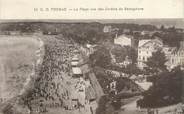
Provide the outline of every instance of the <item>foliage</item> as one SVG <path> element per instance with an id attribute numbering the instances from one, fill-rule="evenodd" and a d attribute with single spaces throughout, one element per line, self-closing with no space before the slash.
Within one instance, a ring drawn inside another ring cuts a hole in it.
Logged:
<path id="1" fill-rule="evenodd" d="M 96 111 L 96 114 L 105 114 L 106 112 L 105 113 L 106 109 L 106 104 L 107 104 L 109 100 L 108 96 L 102 96 L 99 101 L 98 103 L 98 107 Z"/>
<path id="2" fill-rule="evenodd" d="M 149 90 L 144 93 L 143 94 L 143 99 L 142 99 L 137 102 L 140 107 L 158 107 L 170 105 L 180 102 L 181 102 L 182 92 L 182 80 L 183 80 L 182 76 L 184 75 L 182 71 L 178 68 L 177 68 L 170 72 L 165 72 L 158 75 L 153 79 L 152 78 L 153 84 L 153 85 Z"/>
<path id="3" fill-rule="evenodd" d="M 168 45 L 172 47 L 178 47 L 181 40 L 182 42 L 183 38 L 183 33 L 179 33 L 177 32 L 175 27 L 166 28 L 163 26 L 161 26 L 160 30 L 163 32 L 159 33 L 157 32 L 152 36 L 156 36 L 162 39 L 164 44 Z"/>
<path id="4" fill-rule="evenodd" d="M 127 78 L 121 77 L 114 77 L 111 75 L 106 73 L 105 70 L 99 67 L 95 67 L 97 68 L 94 68 L 94 71 L 97 78 L 105 94 L 109 94 L 110 92 L 109 86 L 110 84 L 113 80 L 117 82 L 117 84 L 116 89 L 118 93 L 123 92 L 131 91 L 134 92 L 140 92 L 142 91 L 137 84 L 136 84 L 131 80 Z"/>
<path id="5" fill-rule="evenodd" d="M 98 66 L 104 68 L 108 68 L 110 66 L 111 62 L 111 57 L 109 51 L 106 47 L 102 46 L 98 49 L 98 50 L 93 53 L 95 54 L 90 55 L 90 61 L 91 61 L 93 65 Z"/>
<path id="6" fill-rule="evenodd" d="M 42 31 L 45 35 L 49 32 L 56 34 L 62 34 L 65 36 L 63 37 L 71 38 L 79 43 L 83 44 L 86 43 L 95 43 L 102 42 L 106 40 L 110 40 L 112 41 L 116 34 L 112 33 L 108 34 L 107 33 L 103 33 L 103 28 L 105 25 L 109 25 L 113 28 L 117 28 L 119 29 L 118 34 L 119 35 L 123 34 L 124 29 L 126 29 L 130 30 L 130 31 L 129 35 L 133 35 L 137 42 L 138 44 L 138 40 L 143 39 L 147 39 L 151 37 L 149 36 L 142 36 L 139 32 L 133 33 L 135 31 L 144 31 L 142 30 L 151 31 L 159 30 L 162 32 L 157 32 L 152 36 L 157 36 L 161 38 L 164 42 L 164 44 L 166 44 L 170 46 L 178 46 L 179 43 L 182 39 L 183 34 L 176 31 L 177 28 L 173 27 L 167 28 L 163 26 L 162 27 L 158 29 L 156 26 L 147 24 L 148 25 L 143 25 L 127 23 L 118 24 L 114 23 L 108 24 L 104 24 L 95 22 L 91 23 L 70 23 L 52 22 L 13 22 L 9 23 L 1 23 L 0 26 L 0 31 L 12 31 L 29 32 Z"/>
<path id="7" fill-rule="evenodd" d="M 101 67 L 96 67 L 95 69 L 94 67 L 94 72 L 96 76 L 96 77 L 98 80 L 98 81 L 102 88 L 105 94 L 108 94 L 109 92 L 109 88 L 108 87 L 110 83 L 111 82 L 112 82 L 114 78 L 111 76 L 105 73 L 104 69 L 100 68 Z"/>
<path id="8" fill-rule="evenodd" d="M 141 74 L 144 72 L 138 68 L 137 65 L 132 63 L 133 64 L 129 64 L 126 68 L 122 68 L 122 71 L 126 73 L 131 75 L 134 74 L 136 75 Z"/>
<path id="9" fill-rule="evenodd" d="M 127 56 L 131 59 L 133 63 L 135 63 L 137 58 L 137 53 L 135 49 L 129 46 L 123 46 L 123 47 L 119 45 L 114 45 L 112 48 L 111 52 L 114 56 L 115 55 L 116 62 L 123 62 L 124 61 L 126 56 Z"/>
<path id="10" fill-rule="evenodd" d="M 108 95 L 105 95 L 101 97 L 98 103 L 98 107 L 96 111 L 96 114 L 114 114 L 115 111 L 120 109 L 121 107 L 121 100 L 116 98 L 112 98 Z"/>
<path id="11" fill-rule="evenodd" d="M 111 52 L 114 56 L 115 55 L 116 62 L 123 62 L 124 61 L 127 54 L 127 52 L 126 48 L 119 45 L 114 45 L 111 50 Z"/>
<path id="12" fill-rule="evenodd" d="M 124 47 L 126 48 L 127 52 L 127 56 L 131 59 L 133 64 L 135 64 L 137 60 L 137 55 L 138 57 L 137 52 L 134 48 L 133 48 L 129 46 Z"/>
<path id="13" fill-rule="evenodd" d="M 149 58 L 148 58 L 147 62 L 145 62 L 148 67 L 149 70 L 150 68 L 150 71 L 154 72 L 158 72 L 166 70 L 166 67 L 165 63 L 167 60 L 166 61 L 166 57 L 164 53 L 165 52 L 163 52 L 160 50 L 157 51 L 152 53 L 152 56 Z"/>

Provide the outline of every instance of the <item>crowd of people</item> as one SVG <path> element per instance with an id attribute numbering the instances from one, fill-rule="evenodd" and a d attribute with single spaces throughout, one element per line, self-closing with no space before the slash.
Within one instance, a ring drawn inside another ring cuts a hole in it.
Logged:
<path id="1" fill-rule="evenodd" d="M 73 51 L 78 49 L 77 45 L 71 40 L 70 39 L 62 38 L 53 38 L 53 36 L 45 36 L 45 37 L 41 39 L 44 41 L 45 50 L 45 54 L 44 56 L 42 65 L 39 70 L 39 78 L 36 80 L 34 90 L 32 93 L 29 103 L 28 102 L 31 111 L 37 110 L 40 109 L 40 110 L 46 107 L 55 107 L 59 106 L 62 107 L 64 102 L 69 99 L 70 90 L 70 86 L 68 82 L 64 79 L 67 77 L 71 77 L 71 69 L 70 62 L 72 56 L 73 58 L 74 53 Z M 33 108 L 36 106 L 36 109 Z"/>

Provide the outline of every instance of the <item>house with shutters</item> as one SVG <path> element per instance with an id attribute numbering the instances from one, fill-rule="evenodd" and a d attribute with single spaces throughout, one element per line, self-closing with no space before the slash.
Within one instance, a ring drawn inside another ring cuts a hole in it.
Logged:
<path id="1" fill-rule="evenodd" d="M 177 66 L 182 66 L 183 68 L 184 64 L 184 41 L 181 41 L 180 44 L 179 48 L 173 47 L 174 48 L 170 48 L 170 53 L 166 54 L 167 59 L 168 61 L 167 60 L 166 65 L 168 69 L 172 69 Z M 165 53 L 168 51 L 164 51 Z"/>
<path id="2" fill-rule="evenodd" d="M 135 41 L 133 37 L 134 36 L 128 35 L 123 34 L 114 38 L 114 44 L 117 44 L 123 46 L 127 46 L 134 47 L 135 45 Z"/>
<path id="3" fill-rule="evenodd" d="M 157 51 L 158 50 L 163 48 L 163 43 L 161 39 L 157 38 L 153 39 L 148 39 L 140 40 L 138 44 L 138 56 L 137 60 L 138 62 L 137 66 L 141 69 L 143 69 L 145 67 L 146 67 L 145 61 L 146 63 L 149 57 L 150 58 L 152 55 L 152 53 Z"/>

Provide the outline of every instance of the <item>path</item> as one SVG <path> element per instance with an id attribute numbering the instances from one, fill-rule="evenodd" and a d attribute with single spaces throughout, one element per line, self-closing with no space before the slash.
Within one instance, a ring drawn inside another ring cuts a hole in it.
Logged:
<path id="1" fill-rule="evenodd" d="M 139 110 L 136 105 L 137 100 L 141 98 L 139 97 L 135 97 L 135 99 L 134 100 L 129 102 L 129 103 L 122 106 L 121 108 L 122 110 L 117 114 L 146 114 L 146 112 Z"/>

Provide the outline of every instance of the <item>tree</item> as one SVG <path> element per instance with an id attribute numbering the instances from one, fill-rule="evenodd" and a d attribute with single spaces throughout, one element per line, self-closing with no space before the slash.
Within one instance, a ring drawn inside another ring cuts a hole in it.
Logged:
<path id="1" fill-rule="evenodd" d="M 160 28 L 161 31 L 164 31 L 165 30 L 165 26 L 163 24 Z"/>
<path id="2" fill-rule="evenodd" d="M 137 75 L 142 73 L 142 71 L 138 68 L 136 64 L 132 63 L 132 64 L 127 65 L 127 67 L 123 69 L 124 72 L 128 74 L 137 74 Z"/>
<path id="3" fill-rule="evenodd" d="M 116 60 L 116 62 L 123 62 L 124 61 L 126 56 L 127 56 L 127 52 L 126 48 L 121 46 L 122 45 L 114 45 L 112 49 L 111 48 L 111 52 L 114 56 Z"/>
<path id="4" fill-rule="evenodd" d="M 108 49 L 103 46 L 101 47 L 91 55 L 90 56 L 90 61 L 93 63 L 90 63 L 94 66 L 98 66 L 104 68 L 106 68 L 110 66 L 111 64 L 111 57 Z"/>
<path id="5" fill-rule="evenodd" d="M 178 103 L 182 101 L 183 91 L 182 82 L 183 84 L 183 78 L 184 72 L 178 67 L 177 67 L 170 72 L 163 72 L 155 76 L 153 76 L 154 80 L 153 81 L 153 86 L 151 86 L 148 90 L 143 93 L 143 99 L 140 99 L 137 103 L 138 106 L 143 107 L 158 107 L 172 105 Z"/>
<path id="6" fill-rule="evenodd" d="M 116 62 L 123 62 L 125 59 L 127 55 L 132 61 L 132 63 L 136 63 L 137 57 L 137 53 L 135 49 L 129 46 L 123 46 L 123 47 L 119 45 L 114 45 L 114 46 L 111 51 L 112 54 L 115 55 Z"/>
<path id="7" fill-rule="evenodd" d="M 145 62 L 148 67 L 148 69 L 152 72 L 158 72 L 156 73 L 163 71 L 167 70 L 166 69 L 166 67 L 165 63 L 167 60 L 165 55 L 164 52 L 163 52 L 160 50 L 157 51 L 152 53 L 152 56 L 149 58 L 148 58 L 147 62 Z"/>
<path id="8" fill-rule="evenodd" d="M 137 51 L 133 48 L 129 46 L 125 46 L 125 49 L 126 47 L 128 57 L 131 59 L 133 64 L 135 64 L 137 60 Z"/>
<path id="9" fill-rule="evenodd" d="M 96 110 L 96 114 L 105 114 L 106 112 L 106 106 L 109 101 L 109 99 L 107 95 L 102 96 L 99 100 L 98 104 L 98 108 Z"/>

